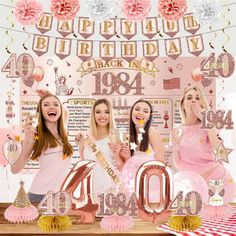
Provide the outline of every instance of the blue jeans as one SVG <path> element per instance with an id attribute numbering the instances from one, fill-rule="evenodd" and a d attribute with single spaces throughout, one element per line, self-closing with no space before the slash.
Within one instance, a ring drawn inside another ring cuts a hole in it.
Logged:
<path id="1" fill-rule="evenodd" d="M 28 192 L 28 197 L 31 203 L 38 203 L 42 200 L 45 195 L 43 194 L 35 194 Z"/>

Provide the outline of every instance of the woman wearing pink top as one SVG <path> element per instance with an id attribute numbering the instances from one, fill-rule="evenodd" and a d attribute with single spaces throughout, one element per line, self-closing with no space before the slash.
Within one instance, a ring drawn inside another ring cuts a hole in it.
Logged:
<path id="1" fill-rule="evenodd" d="M 226 202 L 233 201 L 235 189 L 235 184 L 232 178 L 225 168 L 222 162 L 216 162 L 213 150 L 217 148 L 220 144 L 221 140 L 218 136 L 215 128 L 205 130 L 201 129 L 202 112 L 209 109 L 206 97 L 198 87 L 193 86 L 188 88 L 185 90 L 180 102 L 180 109 L 182 121 L 182 125 L 172 131 L 172 139 L 174 151 L 174 164 L 177 169 L 181 171 L 193 171 L 198 173 L 208 181 L 211 180 L 219 180 L 224 179 L 224 185 L 225 193 L 224 198 Z"/>
<path id="2" fill-rule="evenodd" d="M 38 125 L 36 129 L 32 126 L 32 117 L 29 117 L 24 127 L 24 131 L 25 137 L 22 143 L 22 153 L 17 161 L 11 169 L 13 174 L 20 172 L 24 167 L 26 163 L 29 159 L 34 160 L 38 160 L 39 164 L 39 171 L 34 179 L 29 191 L 28 196 L 31 202 L 40 202 L 44 196 L 49 191 L 58 192 L 62 184 L 70 169 L 70 158 L 73 153 L 73 149 L 68 140 L 67 134 L 64 125 L 64 120 L 62 106 L 58 98 L 50 93 L 46 93 L 41 98 L 38 104 L 37 111 L 39 115 L 38 120 Z"/>

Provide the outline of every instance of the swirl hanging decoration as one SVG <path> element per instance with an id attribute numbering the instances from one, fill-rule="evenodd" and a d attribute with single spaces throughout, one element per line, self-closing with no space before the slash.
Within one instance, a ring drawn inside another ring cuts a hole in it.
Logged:
<path id="1" fill-rule="evenodd" d="M 227 38 L 225 42 L 224 42 L 222 46 L 222 50 L 225 52 L 227 52 L 226 48 L 225 50 L 225 46 L 230 40 L 230 35 L 225 32 L 225 27 L 224 29 L 223 27 L 222 32 Z M 224 11 L 223 17 L 226 23 L 226 27 L 228 27 L 232 24 L 231 23 L 229 19 L 227 19 L 228 12 L 231 10 L 228 8 L 225 10 Z"/>
<path id="2" fill-rule="evenodd" d="M 12 19 L 13 11 L 11 10 L 9 14 L 6 18 L 7 21 L 10 22 L 10 26 L 11 26 L 10 30 L 8 29 L 7 28 L 5 32 L 8 37 L 10 37 L 10 43 L 6 46 L 5 50 L 6 50 L 8 54 L 11 54 L 10 47 L 13 43 L 14 42 L 14 38 L 12 36 L 9 31 L 14 28 L 14 21 Z M 13 4 L 13 0 L 10 1 L 11 5 Z"/>
<path id="3" fill-rule="evenodd" d="M 26 48 L 26 44 L 30 39 L 30 35 L 25 29 L 25 27 L 22 28 L 23 30 L 27 35 L 27 36 L 26 40 L 22 43 L 22 47 L 26 50 L 28 50 L 27 46 Z"/>
<path id="4" fill-rule="evenodd" d="M 214 42 L 217 36 L 216 30 L 215 32 L 212 28 L 212 26 L 209 26 L 209 28 L 212 32 L 214 34 L 212 39 L 210 40 L 209 44 L 210 48 L 215 49 L 213 42 Z"/>

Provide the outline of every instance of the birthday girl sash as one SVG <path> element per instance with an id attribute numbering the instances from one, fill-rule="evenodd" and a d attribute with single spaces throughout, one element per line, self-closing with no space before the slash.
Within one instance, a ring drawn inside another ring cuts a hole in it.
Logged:
<path id="1" fill-rule="evenodd" d="M 119 177 L 117 176 L 113 167 L 106 159 L 103 153 L 99 150 L 97 146 L 88 139 L 90 138 L 86 138 L 84 142 L 89 147 L 91 151 L 96 157 L 98 161 L 101 166 L 110 177 L 116 185 L 117 184 L 121 184 L 121 181 Z"/>

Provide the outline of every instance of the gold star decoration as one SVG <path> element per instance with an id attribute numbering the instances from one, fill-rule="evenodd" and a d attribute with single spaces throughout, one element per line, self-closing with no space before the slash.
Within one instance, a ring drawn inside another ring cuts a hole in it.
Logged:
<path id="1" fill-rule="evenodd" d="M 39 136 L 37 135 L 35 135 L 34 140 L 37 141 L 39 140 Z"/>
<path id="2" fill-rule="evenodd" d="M 229 163 L 228 159 L 228 155 L 232 152 L 233 149 L 225 148 L 224 144 L 221 142 L 217 149 L 213 149 L 213 153 L 215 154 L 215 160 L 216 162 L 221 161 L 225 161 L 223 162 Z"/>
<path id="3" fill-rule="evenodd" d="M 135 151 L 137 147 L 136 143 L 132 142 L 130 144 L 130 150 L 134 150 Z"/>
<path id="4" fill-rule="evenodd" d="M 19 142 L 20 142 L 21 138 L 18 134 L 16 137 L 15 135 L 15 140 Z"/>
<path id="5" fill-rule="evenodd" d="M 139 120 L 139 124 L 142 125 L 144 125 L 144 119 L 140 119 L 142 120 Z"/>

